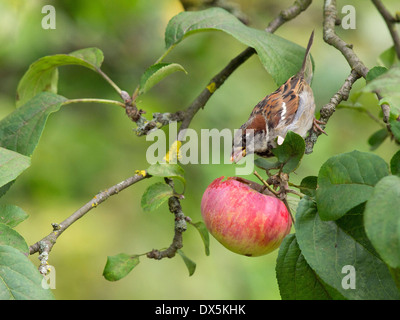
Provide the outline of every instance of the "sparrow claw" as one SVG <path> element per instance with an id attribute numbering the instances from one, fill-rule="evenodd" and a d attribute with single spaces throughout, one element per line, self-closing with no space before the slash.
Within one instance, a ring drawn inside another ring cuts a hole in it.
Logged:
<path id="1" fill-rule="evenodd" d="M 327 123 L 316 119 L 315 117 L 313 120 L 313 130 L 316 132 L 320 132 L 328 136 L 328 134 L 318 125 L 320 124 L 324 125 Z"/>

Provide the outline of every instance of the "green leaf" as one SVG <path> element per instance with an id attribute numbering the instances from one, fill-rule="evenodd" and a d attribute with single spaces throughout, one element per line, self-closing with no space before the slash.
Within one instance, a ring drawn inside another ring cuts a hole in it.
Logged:
<path id="1" fill-rule="evenodd" d="M 390 105 L 391 109 L 391 113 L 396 116 L 396 117 L 400 115 L 400 64 L 394 64 L 388 71 L 381 75 L 375 78 L 371 81 L 364 87 L 362 91 L 367 92 L 377 92 L 384 98 L 379 101 L 380 104 L 386 103 Z"/>
<path id="2" fill-rule="evenodd" d="M 372 194 L 375 184 L 382 178 L 389 174 L 386 162 L 378 156 L 371 153 L 353 151 L 353 152 L 336 155 L 327 160 L 322 166 L 319 172 L 318 179 L 318 188 L 316 193 L 316 197 L 320 218 L 323 220 L 335 220 L 341 217 L 351 209 L 368 200 Z"/>
<path id="3" fill-rule="evenodd" d="M 43 277 L 29 259 L 18 250 L 6 245 L 0 245 L 0 300 L 54 300 L 54 297 L 51 290 L 42 288 Z"/>
<path id="4" fill-rule="evenodd" d="M 274 161 L 269 161 L 268 159 L 262 158 L 257 158 L 256 160 L 255 158 L 254 164 L 258 167 L 265 170 L 278 169 L 281 167 L 281 163 L 278 161 L 272 162 Z"/>
<path id="5" fill-rule="evenodd" d="M 366 233 L 372 244 L 384 261 L 392 268 L 400 268 L 400 216 L 399 212 L 400 204 L 400 177 L 394 176 L 387 176 L 378 182 L 371 197 L 368 201 L 366 205 L 364 222 Z"/>
<path id="6" fill-rule="evenodd" d="M 366 234 L 364 227 L 364 215 L 365 207 L 366 203 L 364 203 L 359 205 L 352 209 L 341 218 L 335 221 L 338 227 L 340 228 L 372 254 L 381 260 L 382 260 L 369 240 Z"/>
<path id="7" fill-rule="evenodd" d="M 285 138 L 283 143 L 272 150 L 273 154 L 277 157 L 280 163 L 284 164 L 282 170 L 284 173 L 288 173 L 292 172 L 297 169 L 304 154 L 305 150 L 305 142 L 301 136 L 291 131 L 288 131 Z"/>
<path id="8" fill-rule="evenodd" d="M 386 104 L 390 106 L 390 118 L 398 119 L 400 116 L 400 94 L 395 93 L 393 94 L 389 94 L 385 95 L 382 99 L 379 100 L 379 106 L 381 106 L 384 104 Z"/>
<path id="9" fill-rule="evenodd" d="M 1 206 L 0 204 L 0 223 L 2 223 L 12 228 L 16 226 L 21 222 L 28 218 L 28 214 L 23 211 L 22 209 L 17 206 L 13 205 L 2 204 Z"/>
<path id="10" fill-rule="evenodd" d="M 178 253 L 182 258 L 189 272 L 189 276 L 192 276 L 194 274 L 196 267 L 196 263 L 194 262 L 185 255 L 182 250 L 178 249 L 177 251 Z"/>
<path id="11" fill-rule="evenodd" d="M 186 70 L 179 64 L 175 63 L 159 63 L 149 67 L 142 76 L 140 80 L 140 87 L 139 94 L 145 94 L 148 90 L 159 82 L 166 77 L 171 74 L 178 71 L 182 71 L 187 74 Z"/>
<path id="12" fill-rule="evenodd" d="M 392 158 L 390 162 L 391 173 L 394 175 L 400 176 L 400 151 L 398 151 Z"/>
<path id="13" fill-rule="evenodd" d="M 219 8 L 211 8 L 203 11 L 181 12 L 169 21 L 165 34 L 165 42 L 168 49 L 177 44 L 189 35 L 202 31 L 218 30 L 226 33 L 232 36 L 242 43 L 255 49 L 262 64 L 271 75 L 275 82 L 279 85 L 283 84 L 286 80 L 295 74 L 300 70 L 305 53 L 305 49 L 298 45 L 271 33 L 268 33 L 263 30 L 254 29 L 247 26 L 242 23 L 234 16 L 223 9 Z"/>
<path id="14" fill-rule="evenodd" d="M 400 121 L 394 120 L 390 120 L 390 128 L 392 133 L 397 141 L 400 142 Z"/>
<path id="15" fill-rule="evenodd" d="M 19 153 L 0 147 L 0 187 L 15 179 L 25 170 L 30 166 L 31 161 L 30 157 L 25 156 Z"/>
<path id="16" fill-rule="evenodd" d="M 376 66 L 369 70 L 369 71 L 367 74 L 366 79 L 367 83 L 382 75 L 389 70 L 388 69 L 388 68 L 380 66 Z"/>
<path id="17" fill-rule="evenodd" d="M 209 246 L 209 233 L 204 223 L 202 222 L 198 222 L 196 223 L 191 223 L 191 225 L 193 225 L 199 233 L 201 237 L 204 244 L 205 249 L 205 253 L 208 257 L 210 253 Z"/>
<path id="18" fill-rule="evenodd" d="M 282 300 L 328 300 L 341 298 L 340 296 L 334 289 L 327 286 L 315 273 L 308 264 L 301 252 L 295 234 L 289 234 L 283 241 L 280 247 L 276 267 L 276 274 Z"/>
<path id="19" fill-rule="evenodd" d="M 184 177 L 184 170 L 179 164 L 163 163 L 157 163 L 152 165 L 147 169 L 147 173 L 153 176 L 161 177 L 174 178 L 179 179 L 185 185 L 186 185 L 186 181 Z"/>
<path id="20" fill-rule="evenodd" d="M 398 268 L 389 268 L 390 271 L 395 282 L 398 289 L 400 290 L 400 269 Z"/>
<path id="21" fill-rule="evenodd" d="M 103 274 L 106 280 L 111 281 L 116 281 L 121 279 L 127 275 L 132 269 L 138 265 L 140 261 L 138 255 L 131 255 L 123 253 L 113 256 L 108 256 L 107 259 L 106 265 L 104 269 Z"/>
<path id="22" fill-rule="evenodd" d="M 0 146 L 10 150 L 15 151 L 26 156 L 31 156 L 38 143 L 48 117 L 53 112 L 58 111 L 60 107 L 67 99 L 50 92 L 42 92 L 0 121 Z M 0 189 L 0 196 L 6 193 L 12 184 L 12 181 Z"/>
<path id="23" fill-rule="evenodd" d="M 301 200 L 297 197 L 293 196 L 287 196 L 287 198 L 286 200 L 289 206 L 290 210 L 293 216 L 297 212 L 297 208 L 300 201 Z"/>
<path id="24" fill-rule="evenodd" d="M 20 81 L 17 90 L 17 107 L 23 105 L 39 93 L 43 91 L 47 91 L 53 93 L 57 93 L 58 72 L 56 67 L 67 65 L 79 65 L 95 71 L 98 71 L 104 59 L 102 51 L 96 48 L 89 48 L 76 51 L 69 54 L 58 54 L 41 58 L 32 64 L 31 65 Z"/>
<path id="25" fill-rule="evenodd" d="M 38 143 L 47 120 L 48 116 L 53 112 L 58 111 L 60 107 L 67 99 L 61 96 L 48 92 L 41 92 L 32 99 L 0 121 L 0 146 L 27 156 L 31 156 Z"/>
<path id="26" fill-rule="evenodd" d="M 372 151 L 378 148 L 385 140 L 389 135 L 387 129 L 380 129 L 370 136 L 368 140 L 368 144 L 371 146 L 370 149 Z"/>
<path id="27" fill-rule="evenodd" d="M 400 295 L 386 265 L 371 248 L 360 223 L 362 219 L 362 213 L 353 211 L 348 215 L 336 221 L 322 221 L 319 217 L 315 203 L 305 196 L 300 202 L 296 217 L 296 236 L 301 252 L 309 265 L 323 282 L 337 290 L 343 297 L 353 300 L 390 299 L 399 299 Z M 346 268 L 354 268 L 354 274 L 353 283 L 356 289 L 348 288 L 342 284 L 347 284 L 349 273 Z M 362 211 L 362 205 L 357 208 Z"/>
<path id="28" fill-rule="evenodd" d="M 378 61 L 378 62 L 384 66 L 384 67 L 389 68 L 396 62 L 396 52 L 394 46 L 392 46 L 386 50 L 379 56 Z"/>
<path id="29" fill-rule="evenodd" d="M 144 211 L 153 211 L 159 207 L 172 196 L 173 196 L 173 192 L 172 188 L 168 185 L 164 183 L 160 182 L 149 186 L 144 193 L 141 200 L 141 205 Z"/>
<path id="30" fill-rule="evenodd" d="M 72 57 L 77 59 L 79 60 L 75 60 L 71 59 L 69 64 L 80 65 L 88 68 L 94 71 L 98 71 L 98 70 L 101 66 L 103 62 L 104 58 L 103 52 L 99 49 L 94 47 L 90 48 L 87 48 L 81 49 L 74 51 L 67 55 L 67 56 Z"/>
<path id="31" fill-rule="evenodd" d="M 0 246 L 3 245 L 7 245 L 15 248 L 27 255 L 29 254 L 29 248 L 23 237 L 16 231 L 7 225 L 3 223 L 0 223 Z"/>
<path id="32" fill-rule="evenodd" d="M 314 176 L 309 176 L 307 177 L 303 178 L 300 184 L 300 190 L 302 193 L 311 197 L 315 197 L 318 184 L 318 177 Z"/>

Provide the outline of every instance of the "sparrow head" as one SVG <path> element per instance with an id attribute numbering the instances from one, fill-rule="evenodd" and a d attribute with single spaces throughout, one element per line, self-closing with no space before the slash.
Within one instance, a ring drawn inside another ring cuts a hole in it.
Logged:
<path id="1" fill-rule="evenodd" d="M 267 143 L 268 141 L 268 129 L 265 118 L 260 114 L 256 115 L 252 115 L 246 123 L 241 126 L 239 130 L 237 130 L 234 136 L 231 157 L 231 161 L 236 163 L 248 154 L 256 153 L 257 154 L 262 153 L 268 149 Z"/>

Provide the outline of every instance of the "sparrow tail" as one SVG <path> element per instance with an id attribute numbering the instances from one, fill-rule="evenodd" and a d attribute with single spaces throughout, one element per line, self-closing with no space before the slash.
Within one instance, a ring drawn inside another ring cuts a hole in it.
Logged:
<path id="1" fill-rule="evenodd" d="M 306 51 L 302 66 L 298 74 L 304 76 L 305 69 L 306 67 L 307 61 L 310 51 L 311 47 L 313 43 L 314 35 L 314 31 L 312 31 L 311 36 L 310 36 Z"/>

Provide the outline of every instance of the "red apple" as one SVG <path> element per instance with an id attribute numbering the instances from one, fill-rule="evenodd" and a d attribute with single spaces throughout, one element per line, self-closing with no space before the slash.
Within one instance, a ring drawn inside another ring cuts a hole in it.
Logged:
<path id="1" fill-rule="evenodd" d="M 223 245 L 228 249 L 236 253 L 248 256 L 260 256 L 271 252 L 278 248 L 285 237 L 290 232 L 292 223 L 290 215 L 285 205 L 280 199 L 260 193 L 238 179 L 230 177 L 223 181 L 224 176 L 216 179 L 208 186 L 203 195 L 201 206 L 202 216 L 209 232 Z"/>

